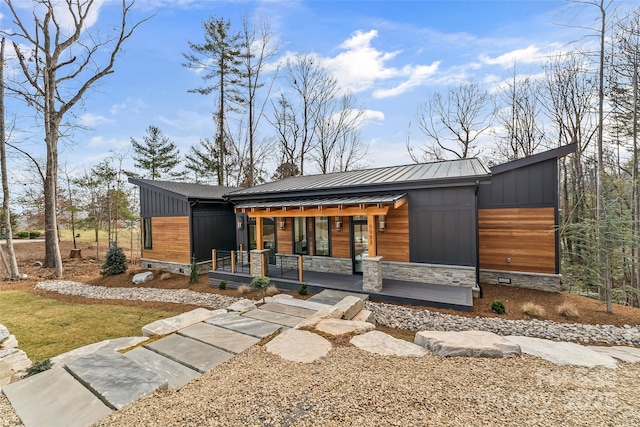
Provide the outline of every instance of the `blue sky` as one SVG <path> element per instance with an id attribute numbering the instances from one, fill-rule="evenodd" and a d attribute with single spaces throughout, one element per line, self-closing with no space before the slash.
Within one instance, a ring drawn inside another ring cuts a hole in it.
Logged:
<path id="1" fill-rule="evenodd" d="M 105 78 L 87 95 L 84 103 L 73 110 L 76 120 L 90 129 L 75 132 L 71 143 L 61 145 L 61 161 L 73 170 L 87 169 L 108 155 L 110 150 L 125 152 L 130 149 L 130 138 L 142 139 L 148 126 L 157 125 L 185 153 L 202 138 L 213 136 L 215 130 L 211 116 L 216 98 L 186 92 L 202 84 L 200 77 L 182 65 L 182 53 L 188 50 L 187 40 L 198 43 L 203 40 L 202 21 L 211 16 L 228 18 L 238 30 L 245 15 L 251 20 L 267 20 L 280 43 L 276 61 L 298 52 L 315 53 L 323 65 L 335 74 L 342 87 L 352 91 L 369 118 L 362 128 L 362 139 L 370 146 L 366 164 L 370 167 L 412 163 L 404 149 L 410 122 L 415 122 L 416 109 L 435 91 L 443 91 L 466 80 L 476 80 L 492 91 L 507 76 L 516 59 L 520 72 L 536 74 L 549 55 L 570 48 L 567 44 L 584 36 L 584 30 L 559 24 L 592 24 L 597 17 L 596 9 L 577 6 L 560 1 L 277 1 L 138 0 L 134 16 L 156 15 L 138 29 L 126 44 L 116 63 L 115 73 Z M 117 2 L 105 0 L 98 17 L 96 27 L 112 21 L 118 12 Z M 26 133 L 22 144 L 33 153 L 44 153 L 39 135 Z M 5 4 L 0 7 L 2 29 L 12 27 Z M 411 133 L 412 143 L 419 144 L 423 139 L 414 124 Z M 264 120 L 263 137 L 272 132 Z M 29 7 L 31 1 L 19 0 L 23 7 Z M 277 78 L 274 93 L 283 82 Z M 14 172 L 25 166 L 16 162 Z"/>

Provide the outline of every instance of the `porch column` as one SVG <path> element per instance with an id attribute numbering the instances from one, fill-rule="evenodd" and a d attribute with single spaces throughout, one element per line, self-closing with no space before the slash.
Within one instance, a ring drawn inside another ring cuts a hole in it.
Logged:
<path id="1" fill-rule="evenodd" d="M 259 250 L 263 250 L 264 241 L 263 220 L 263 218 L 257 215 L 256 220 L 256 249 Z"/>
<path id="2" fill-rule="evenodd" d="M 368 255 L 371 257 L 376 257 L 377 253 L 377 247 L 376 236 L 377 238 L 376 229 L 376 221 L 374 215 L 367 215 L 367 223 L 368 245 Z"/>
<path id="3" fill-rule="evenodd" d="M 257 249 L 250 251 L 250 262 L 251 274 L 253 277 L 257 276 L 268 275 L 268 255 L 269 251 L 268 249 L 264 250 Z"/>
<path id="4" fill-rule="evenodd" d="M 363 290 L 370 292 L 379 292 L 383 289 L 382 280 L 382 256 L 367 256 L 362 258 L 363 282 Z"/>

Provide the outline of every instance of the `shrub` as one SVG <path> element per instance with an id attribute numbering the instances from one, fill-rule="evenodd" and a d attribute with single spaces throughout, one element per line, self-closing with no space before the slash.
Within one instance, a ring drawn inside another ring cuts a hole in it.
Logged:
<path id="1" fill-rule="evenodd" d="M 33 231 L 29 232 L 29 239 L 36 239 L 40 237 L 41 236 L 41 232 L 37 231 Z"/>
<path id="2" fill-rule="evenodd" d="M 263 303 L 266 301 L 264 299 L 265 295 L 265 289 L 269 286 L 270 282 L 270 278 L 269 278 L 265 276 L 257 276 L 252 279 L 251 283 L 251 287 L 257 290 L 261 290 L 262 291 L 262 295 Z"/>
<path id="3" fill-rule="evenodd" d="M 29 238 L 30 233 L 27 231 L 20 231 L 16 233 L 15 237 L 18 239 L 25 239 Z"/>
<path id="4" fill-rule="evenodd" d="M 247 294 L 247 293 L 251 292 L 251 288 L 247 285 L 242 285 L 238 287 L 237 292 L 241 295 Z"/>
<path id="5" fill-rule="evenodd" d="M 522 309 L 523 313 L 531 317 L 539 317 L 537 318 L 544 317 L 546 314 L 546 310 L 541 306 L 532 302 L 528 302 L 522 305 Z"/>
<path id="6" fill-rule="evenodd" d="M 564 302 L 556 308 L 556 312 L 561 316 L 565 317 L 566 318 L 578 318 L 579 316 L 579 312 L 577 308 L 573 304 L 566 302 Z"/>
<path id="7" fill-rule="evenodd" d="M 46 360 L 34 362 L 26 371 L 27 377 L 30 376 L 40 373 L 50 369 L 51 367 L 51 363 L 50 359 L 46 359 Z"/>
<path id="8" fill-rule="evenodd" d="M 192 257 L 192 262 L 190 265 L 190 272 L 189 285 L 194 284 L 198 282 L 198 276 L 197 265 L 195 260 L 195 256 Z"/>
<path id="9" fill-rule="evenodd" d="M 491 304 L 491 311 L 501 315 L 506 313 L 506 309 L 504 304 L 502 301 L 498 300 L 494 300 Z"/>
<path id="10" fill-rule="evenodd" d="M 266 288 L 265 293 L 267 296 L 271 296 L 275 295 L 279 293 L 279 290 L 276 286 L 272 285 L 271 285 Z"/>
<path id="11" fill-rule="evenodd" d="M 160 277 L 161 280 L 167 280 L 171 278 L 172 276 L 173 275 L 169 272 L 163 272 Z"/>
<path id="12" fill-rule="evenodd" d="M 298 290 L 298 293 L 301 295 L 307 295 L 308 291 L 307 290 L 307 284 L 305 283 L 303 283 Z"/>
<path id="13" fill-rule="evenodd" d="M 108 252 L 107 252 L 105 261 L 102 266 L 101 275 L 104 276 L 120 274 L 126 271 L 128 267 L 126 261 L 126 257 L 122 248 L 113 243 L 109 248 Z"/>
<path id="14" fill-rule="evenodd" d="M 223 280 L 219 282 L 218 288 L 221 290 L 225 290 L 227 285 L 227 282 Z"/>

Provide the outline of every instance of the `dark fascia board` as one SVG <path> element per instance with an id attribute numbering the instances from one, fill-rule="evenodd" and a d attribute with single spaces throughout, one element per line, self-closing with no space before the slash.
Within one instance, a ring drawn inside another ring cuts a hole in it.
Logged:
<path id="1" fill-rule="evenodd" d="M 142 188 L 142 187 L 152 189 L 158 193 L 168 195 L 188 202 L 188 198 L 185 195 L 160 188 L 134 178 L 129 177 L 128 182 Z"/>
<path id="2" fill-rule="evenodd" d="M 299 198 L 312 198 L 330 196 L 335 196 L 370 193 L 377 194 L 387 194 L 391 192 L 402 192 L 410 190 L 456 187 L 471 186 L 475 186 L 477 181 L 483 181 L 492 179 L 490 175 L 466 177 L 456 179 L 431 180 L 393 183 L 388 183 L 381 185 L 370 185 L 347 187 L 317 189 L 288 192 L 280 192 L 249 194 L 235 195 L 229 192 L 226 196 L 230 201 L 236 204 L 246 201 L 262 201 L 284 199 L 289 200 Z"/>
<path id="3" fill-rule="evenodd" d="M 490 168 L 491 172 L 495 175 L 541 162 L 551 159 L 563 157 L 576 151 L 577 147 L 577 143 L 573 143 L 533 155 L 495 166 Z"/>

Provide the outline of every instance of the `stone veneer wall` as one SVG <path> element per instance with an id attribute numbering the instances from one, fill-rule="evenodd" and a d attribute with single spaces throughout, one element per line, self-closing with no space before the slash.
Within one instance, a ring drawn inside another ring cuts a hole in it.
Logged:
<path id="1" fill-rule="evenodd" d="M 380 292 L 383 288 L 383 280 L 382 263 L 381 261 L 383 257 L 379 256 L 374 257 L 362 257 L 363 282 L 362 289 L 369 292 Z"/>
<path id="2" fill-rule="evenodd" d="M 492 270 L 481 270 L 480 275 L 481 283 L 495 284 L 499 284 L 499 278 L 504 278 L 511 279 L 511 283 L 500 283 L 504 285 L 553 292 L 561 292 L 561 275 L 557 274 L 547 274 L 524 272 L 519 272 Z"/>
<path id="3" fill-rule="evenodd" d="M 190 274 L 191 268 L 189 264 L 162 261 L 146 259 L 142 258 L 141 261 L 141 267 L 147 269 L 160 269 L 163 271 L 189 276 Z M 212 260 L 202 261 L 197 263 L 197 271 L 199 275 L 204 274 L 211 270 L 212 264 Z"/>
<path id="4" fill-rule="evenodd" d="M 352 273 L 352 260 L 349 258 L 335 258 L 323 256 L 311 256 L 303 255 L 303 271 L 309 271 L 327 273 L 331 273 L 351 275 Z M 276 256 L 276 266 L 280 268 L 281 264 L 284 268 L 294 269 L 298 269 L 298 255 Z"/>
<path id="5" fill-rule="evenodd" d="M 382 261 L 382 274 L 384 279 L 390 279 L 401 280 L 422 283 L 475 287 L 475 267 L 448 265 L 426 264 L 420 263 L 404 263 L 398 262 Z"/>
<path id="6" fill-rule="evenodd" d="M 251 268 L 252 276 L 258 276 L 262 275 L 262 261 L 264 257 L 263 258 L 263 254 L 268 254 L 269 250 L 267 249 L 262 250 L 251 250 L 250 258 L 251 264 Z M 269 269 L 269 265 L 267 261 L 265 268 L 265 275 L 268 275 Z"/>

